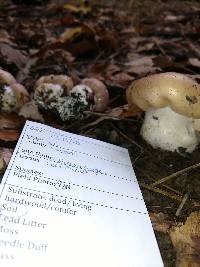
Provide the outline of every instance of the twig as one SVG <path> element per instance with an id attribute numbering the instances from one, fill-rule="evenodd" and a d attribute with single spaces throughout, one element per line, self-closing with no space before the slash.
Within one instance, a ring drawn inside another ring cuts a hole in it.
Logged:
<path id="1" fill-rule="evenodd" d="M 112 116 L 108 115 L 105 113 L 96 112 L 92 111 L 83 111 L 84 114 L 89 115 L 87 114 L 91 115 L 95 115 L 101 117 L 103 117 L 105 119 L 110 119 L 119 121 L 123 120 L 124 121 L 135 122 L 137 121 L 133 119 L 121 118 L 116 116 Z"/>
<path id="2" fill-rule="evenodd" d="M 183 198 L 183 196 L 178 194 L 173 194 L 175 193 L 168 192 L 162 189 L 156 187 L 152 187 L 152 186 L 145 183 L 140 182 L 139 185 L 144 188 L 149 190 L 160 194 L 177 201 L 182 202 Z M 194 200 L 195 199 L 189 199 L 192 205 L 197 206 L 195 207 L 200 207 L 200 203 L 199 202 Z"/>
<path id="3" fill-rule="evenodd" d="M 200 163 L 196 163 L 198 164 L 195 164 L 186 168 L 183 169 L 174 173 L 159 180 L 151 184 L 151 187 L 153 187 L 163 183 L 169 180 L 182 174 L 193 169 L 200 167 Z"/>
<path id="4" fill-rule="evenodd" d="M 162 54 L 162 55 L 166 56 L 166 54 L 164 50 L 160 45 L 157 38 L 155 38 L 154 36 L 153 41 L 158 48 Z"/>
<path id="5" fill-rule="evenodd" d="M 153 187 L 152 186 L 145 183 L 139 183 L 140 186 L 151 191 L 161 194 L 170 198 L 177 201 L 181 202 L 182 200 L 182 196 L 174 193 L 168 192 L 164 190 L 159 188 Z"/>
<path id="6" fill-rule="evenodd" d="M 180 216 L 181 210 L 182 212 L 183 207 L 185 204 L 189 196 L 189 193 L 186 193 L 183 198 L 181 203 L 178 208 L 175 214 L 176 216 Z"/>
<path id="7" fill-rule="evenodd" d="M 139 170 L 139 171 L 143 173 L 144 176 L 148 178 L 148 179 L 152 181 L 156 181 L 151 175 L 146 173 L 145 171 L 140 169 L 140 168 L 135 165 L 134 167 Z M 181 192 L 167 185 L 164 185 L 162 186 L 176 194 L 181 195 Z"/>

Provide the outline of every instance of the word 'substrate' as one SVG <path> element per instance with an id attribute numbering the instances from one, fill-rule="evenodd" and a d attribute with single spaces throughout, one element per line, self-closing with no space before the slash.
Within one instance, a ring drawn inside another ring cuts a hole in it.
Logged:
<path id="1" fill-rule="evenodd" d="M 65 132 L 35 122 L 27 122 L 23 130 L 13 155 L 0 186 L 0 266 L 5 267 L 49 266 L 72 267 L 162 267 L 163 265 L 157 244 L 145 204 L 135 176 L 127 150 L 123 148 L 93 139 Z"/>

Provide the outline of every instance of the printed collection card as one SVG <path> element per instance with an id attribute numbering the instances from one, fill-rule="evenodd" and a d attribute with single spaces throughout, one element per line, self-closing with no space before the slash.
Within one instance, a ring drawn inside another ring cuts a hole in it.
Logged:
<path id="1" fill-rule="evenodd" d="M 0 266 L 5 267 L 49 266 L 72 267 L 163 267 L 162 261 L 156 240 L 144 201 L 126 149 L 100 141 L 66 132 L 38 123 L 28 121 L 25 125 L 0 186 Z"/>

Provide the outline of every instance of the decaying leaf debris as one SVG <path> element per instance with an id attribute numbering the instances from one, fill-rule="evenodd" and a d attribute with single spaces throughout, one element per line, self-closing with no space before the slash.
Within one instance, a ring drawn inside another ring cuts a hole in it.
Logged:
<path id="1" fill-rule="evenodd" d="M 200 265 L 200 212 L 194 212 L 190 214 L 190 215 L 187 219 L 185 223 L 186 224 L 181 224 L 175 227 L 171 228 L 170 233 L 170 235 L 173 245 L 175 248 L 177 255 L 176 266 L 181 267 L 199 267 Z"/>

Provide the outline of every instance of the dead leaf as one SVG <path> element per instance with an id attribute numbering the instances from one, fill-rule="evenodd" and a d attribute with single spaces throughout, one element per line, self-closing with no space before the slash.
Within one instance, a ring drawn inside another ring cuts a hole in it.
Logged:
<path id="1" fill-rule="evenodd" d="M 4 172 L 6 165 L 6 164 L 3 158 L 1 151 L 0 152 L 0 175 Z M 1 181 L 1 176 L 0 178 L 0 183 Z"/>
<path id="2" fill-rule="evenodd" d="M 125 72 L 120 72 L 112 76 L 108 76 L 106 75 L 105 79 L 107 84 L 111 86 L 121 87 L 122 88 L 126 89 L 131 82 L 132 81 L 134 80 L 134 77 Z"/>
<path id="3" fill-rule="evenodd" d="M 27 61 L 27 56 L 24 55 L 21 51 L 14 48 L 9 44 L 4 43 L 0 43 L 0 56 L 5 60 L 7 64 L 15 64 L 19 69 L 23 67 Z"/>
<path id="4" fill-rule="evenodd" d="M 197 58 L 189 58 L 188 60 L 189 64 L 195 67 L 200 67 L 200 60 Z"/>
<path id="5" fill-rule="evenodd" d="M 15 113 L 8 114 L 2 113 L 0 115 L 0 130 L 7 130 L 20 129 L 24 124 L 25 120 L 21 117 L 20 117 Z"/>
<path id="6" fill-rule="evenodd" d="M 82 129 L 88 128 L 89 127 L 94 126 L 105 120 L 126 120 L 127 118 L 135 116 L 141 112 L 143 111 L 136 106 L 135 105 L 135 110 L 130 110 L 127 104 L 122 106 L 114 108 L 103 113 L 86 111 L 87 114 L 99 116 L 99 118 L 94 121 L 87 124 L 82 127 Z"/>
<path id="7" fill-rule="evenodd" d="M 69 28 L 64 31 L 60 36 L 58 40 L 59 41 L 62 43 L 66 42 L 73 39 L 76 35 L 81 33 L 83 32 L 83 28 L 81 27 L 77 27 L 73 28 Z"/>
<path id="8" fill-rule="evenodd" d="M 147 57 L 149 56 L 144 56 L 142 57 L 132 58 L 132 60 L 124 64 L 127 66 L 130 66 L 135 67 L 144 65 L 147 66 L 145 65 L 149 66 L 153 66 L 154 64 L 152 59 L 153 57 L 151 56 Z M 130 53 L 129 55 L 129 60 L 130 58 Z"/>
<path id="9" fill-rule="evenodd" d="M 172 227 L 173 223 L 174 222 L 168 220 L 167 215 L 161 212 L 157 213 L 149 212 L 151 213 L 149 213 L 152 225 L 154 230 L 160 232 L 164 233 L 168 233 L 169 229 Z"/>
<path id="10" fill-rule="evenodd" d="M 81 3 L 81 5 L 65 4 L 64 3 L 64 8 L 74 13 L 83 13 L 85 15 L 91 12 L 92 10 L 91 6 L 90 6 L 88 1 L 84 0 L 82 0 Z"/>
<path id="11" fill-rule="evenodd" d="M 95 26 L 95 30 L 96 36 L 95 34 L 95 39 L 99 45 L 100 46 L 103 48 L 114 50 L 116 50 L 118 47 L 118 43 L 117 39 L 114 34 L 113 31 L 111 31 L 107 29 Z"/>
<path id="12" fill-rule="evenodd" d="M 130 73 L 137 74 L 139 76 L 143 76 L 149 73 L 152 73 L 160 69 L 154 66 L 153 58 L 155 57 L 150 57 L 144 56 L 128 62 L 124 65 L 128 66 L 127 72 Z"/>
<path id="13" fill-rule="evenodd" d="M 53 60 L 51 61 L 55 60 L 55 63 L 60 64 L 62 64 L 62 62 L 66 64 L 66 63 L 70 63 L 74 62 L 75 58 L 73 57 L 71 53 L 63 49 L 55 49 L 53 50 L 47 50 L 42 56 L 38 58 L 39 60 L 35 63 L 39 64 L 39 61 L 40 59 L 44 61 Z"/>
<path id="14" fill-rule="evenodd" d="M 175 248 L 177 257 L 176 262 L 176 266 L 179 267 L 199 267 L 200 265 L 200 216 L 200 212 L 194 212 L 190 214 L 185 223 L 171 228 L 169 233 L 174 247 Z"/>
<path id="15" fill-rule="evenodd" d="M 121 71 L 120 67 L 115 64 L 106 64 L 101 66 L 103 67 L 105 72 L 108 77 L 118 73 Z"/>
<path id="16" fill-rule="evenodd" d="M 4 131 L 0 131 L 0 140 L 8 142 L 17 141 L 20 135 L 20 132 L 16 130 L 2 130 Z"/>
<path id="17" fill-rule="evenodd" d="M 52 42 L 41 48 L 34 56 L 41 57 L 49 50 L 62 49 L 64 49 L 73 54 L 71 55 L 78 56 L 93 52 L 99 48 L 95 39 L 95 31 L 87 25 L 82 23 L 78 23 L 78 26 L 74 27 L 68 28 L 56 39 Z"/>
<path id="18" fill-rule="evenodd" d="M 135 109 L 130 110 L 128 104 L 118 107 L 112 109 L 106 112 L 105 115 L 115 118 L 119 119 L 123 119 L 133 117 L 142 112 L 143 112 L 139 107 L 135 106 Z"/>
<path id="19" fill-rule="evenodd" d="M 2 29 L 0 29 L 0 43 L 4 43 L 11 44 L 12 46 L 13 42 L 10 40 L 12 39 L 8 32 L 6 30 Z"/>
<path id="20" fill-rule="evenodd" d="M 129 45 L 131 49 L 132 47 L 133 51 L 139 52 L 137 53 L 146 52 L 152 50 L 154 48 L 155 44 L 153 41 L 149 40 L 149 38 L 141 37 L 135 37 L 137 36 L 134 37 L 129 40 Z"/>
<path id="21" fill-rule="evenodd" d="M 6 164 L 6 166 L 7 166 L 11 158 L 13 153 L 13 149 L 5 148 L 1 148 L 0 151 L 0 153 L 3 159 Z"/>

